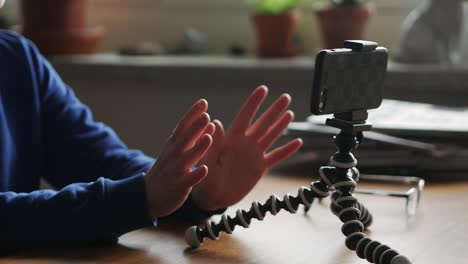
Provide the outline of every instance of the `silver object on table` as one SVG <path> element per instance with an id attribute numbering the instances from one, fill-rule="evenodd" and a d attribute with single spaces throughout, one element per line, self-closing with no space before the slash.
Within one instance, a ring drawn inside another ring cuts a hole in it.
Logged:
<path id="1" fill-rule="evenodd" d="M 409 216 L 415 215 L 419 206 L 420 201 L 424 187 L 425 183 L 424 179 L 418 177 L 408 176 L 372 175 L 361 174 L 359 179 L 364 180 L 389 183 L 412 185 L 414 186 L 406 191 L 375 190 L 369 189 L 356 189 L 355 193 L 359 194 L 385 196 L 389 197 L 406 198 L 406 214 Z"/>

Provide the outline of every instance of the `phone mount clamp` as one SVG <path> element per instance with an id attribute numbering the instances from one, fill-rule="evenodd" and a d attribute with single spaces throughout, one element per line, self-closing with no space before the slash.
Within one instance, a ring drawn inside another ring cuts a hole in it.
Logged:
<path id="1" fill-rule="evenodd" d="M 372 128 L 371 124 L 366 122 L 368 115 L 367 110 L 357 110 L 348 112 L 334 114 L 334 118 L 326 119 L 326 125 L 340 129 L 339 133 L 334 137 L 337 151 L 330 159 L 330 166 L 322 166 L 319 170 L 319 180 L 311 183 L 310 187 L 301 187 L 296 195 L 287 194 L 281 199 L 275 195 L 271 195 L 263 204 L 255 200 L 248 211 L 239 209 L 234 217 L 224 214 L 219 222 L 207 221 L 204 228 L 193 226 L 186 230 L 185 237 L 188 244 L 194 248 L 201 246 L 205 238 L 209 238 L 213 240 L 218 240 L 220 232 L 231 234 L 236 226 L 249 227 L 252 219 L 263 220 L 268 211 L 274 216 L 283 209 L 291 213 L 297 213 L 299 205 L 303 204 L 306 211 L 310 208 L 315 198 L 321 199 L 331 196 L 330 210 L 343 222 L 341 230 L 346 237 L 345 244 L 349 249 L 355 251 L 359 258 L 365 259 L 371 263 L 384 264 L 405 264 L 412 263 L 409 259 L 387 246 L 368 237 L 363 231 L 371 225 L 373 218 L 369 211 L 352 195 L 359 179 L 359 172 L 356 167 L 357 161 L 350 150 L 357 148 L 363 139 L 363 131 L 368 131 Z M 358 41 L 345 41 L 345 48 L 350 48 L 354 51 L 371 51 L 377 47 L 376 42 Z"/>

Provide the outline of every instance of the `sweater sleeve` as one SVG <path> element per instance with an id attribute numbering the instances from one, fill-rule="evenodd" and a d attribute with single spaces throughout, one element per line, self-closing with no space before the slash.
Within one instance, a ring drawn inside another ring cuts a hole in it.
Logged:
<path id="1" fill-rule="evenodd" d="M 145 172 L 149 170 L 155 161 L 138 150 L 131 150 L 125 145 L 111 128 L 102 123 L 94 121 L 90 109 L 77 98 L 71 88 L 64 83 L 55 70 L 30 41 L 19 35 L 11 32 L 1 31 L 0 42 L 3 51 L 11 60 L 10 64 L 21 73 L 16 75 L 24 77 L 22 81 L 28 89 L 26 96 L 30 95 L 35 98 L 34 102 L 38 105 L 35 115 L 39 119 L 42 150 L 41 155 L 43 162 L 43 171 L 47 181 L 57 188 L 61 188 L 71 183 L 94 181 L 100 177 L 115 179 L 122 179 L 140 172 Z M 132 108 L 128 106 L 122 106 L 131 114 Z"/>
<path id="2" fill-rule="evenodd" d="M 56 245 L 110 241 L 115 242 L 121 234 L 140 228 L 151 225 L 152 221 L 148 213 L 144 188 L 143 173 L 120 180 L 113 180 L 100 178 L 90 183 L 77 183 L 69 185 L 59 191 L 41 190 L 28 193 L 20 193 L 6 192 L 0 193 L 0 252 L 5 253 L 18 249 Z"/>
<path id="3" fill-rule="evenodd" d="M 32 70 L 37 79 L 37 86 L 41 97 L 43 132 L 46 150 L 46 170 L 47 180 L 56 187 L 60 188 L 68 184 L 80 181 L 84 182 L 93 181 L 100 177 L 115 179 L 122 179 L 139 172 L 145 172 L 149 170 L 155 161 L 138 150 L 131 150 L 125 145 L 111 128 L 102 123 L 94 121 L 90 109 L 77 98 L 71 88 L 66 85 L 46 59 L 35 50 L 34 46 L 29 46 L 33 49 Z M 130 112 L 132 107 L 127 107 Z"/>
<path id="4" fill-rule="evenodd" d="M 30 41 L 18 35 L 11 36 L 19 42 L 24 55 L 17 59 L 26 61 L 33 88 L 36 90 L 40 100 L 42 129 L 44 151 L 45 173 L 46 180 L 57 189 L 61 189 L 70 184 L 78 182 L 95 182 L 101 177 L 119 182 L 138 173 L 147 172 L 156 160 L 145 155 L 141 151 L 128 149 L 111 128 L 102 123 L 94 121 L 90 109 L 77 98 L 70 87 L 65 84 L 50 64 Z M 171 216 L 193 222 L 199 222 L 218 212 L 205 212 L 198 209 L 190 197 L 183 206 Z M 73 197 L 59 195 L 63 190 L 53 196 L 55 201 L 69 197 L 60 203 L 64 208 L 69 203 L 74 204 Z M 121 200 L 115 199 L 108 206 L 118 207 L 117 201 L 125 202 L 128 197 L 124 196 Z M 83 212 L 79 212 L 78 207 L 76 213 L 89 218 L 84 207 Z M 40 196 L 29 196 L 31 201 Z M 130 183 L 122 181 L 122 185 Z M 144 188 L 140 188 L 140 192 L 144 192 Z M 94 192 L 87 195 L 95 196 Z M 76 221 L 81 221 L 79 216 Z M 124 223 L 124 229 L 128 229 Z M 127 108 L 131 111 L 131 107 Z"/>

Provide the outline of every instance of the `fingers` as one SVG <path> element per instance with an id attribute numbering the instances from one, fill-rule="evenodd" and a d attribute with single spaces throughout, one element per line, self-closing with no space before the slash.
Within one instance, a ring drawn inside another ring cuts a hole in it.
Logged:
<path id="1" fill-rule="evenodd" d="M 192 148 L 185 153 L 184 154 L 181 159 L 181 163 L 179 166 L 185 170 L 189 170 L 203 157 L 210 147 L 212 143 L 212 137 L 208 134 L 204 134 L 198 141 L 193 148 Z"/>
<path id="2" fill-rule="evenodd" d="M 291 103 L 291 98 L 289 94 L 284 94 L 278 98 L 259 118 L 249 129 L 248 134 L 255 138 L 259 138 L 265 134 L 265 133 L 275 122 L 283 113 Z"/>
<path id="3" fill-rule="evenodd" d="M 261 104 L 267 96 L 268 90 L 265 86 L 260 86 L 255 89 L 241 108 L 239 112 L 233 122 L 231 129 L 232 133 L 244 133 L 247 129 L 252 121 L 252 120 L 259 108 Z"/>
<path id="4" fill-rule="evenodd" d="M 267 167 L 271 167 L 282 161 L 290 156 L 296 152 L 302 145 L 302 139 L 297 139 L 293 140 L 286 144 L 282 146 L 275 149 L 266 155 L 265 160 Z"/>
<path id="5" fill-rule="evenodd" d="M 179 137 L 182 132 L 183 131 L 190 127 L 194 121 L 198 119 L 200 115 L 206 112 L 208 108 L 208 104 L 206 100 L 205 99 L 201 99 L 191 106 L 191 107 L 184 115 L 174 131 L 173 136 L 175 138 Z"/>
<path id="6" fill-rule="evenodd" d="M 185 176 L 184 176 L 182 184 L 183 184 L 183 186 L 191 187 L 199 183 L 203 178 L 207 176 L 208 172 L 208 167 L 205 165 L 203 165 L 198 167 L 194 170 Z"/>
<path id="7" fill-rule="evenodd" d="M 282 133 L 287 127 L 294 118 L 294 113 L 288 109 L 280 118 L 266 133 L 258 142 L 258 143 L 260 147 L 261 148 L 265 150 L 269 148 L 281 135 Z"/>
<path id="8" fill-rule="evenodd" d="M 192 132 L 197 127 L 206 126 L 206 119 L 209 123 L 209 116 L 203 116 L 206 112 L 208 105 L 207 101 L 204 99 L 200 99 L 190 107 L 190 108 L 184 115 L 181 120 L 176 127 L 174 131 L 167 140 L 163 148 L 158 157 L 158 166 L 160 166 L 173 156 L 172 153 L 177 153 L 179 154 L 184 151 L 189 143 L 192 143 L 197 139 L 193 140 L 190 139 L 196 136 L 191 137 L 187 134 L 187 130 L 192 126 Z M 194 124 L 198 120 L 199 124 Z M 180 142 L 181 140 L 185 140 L 185 142 Z M 198 137 L 202 134 L 198 133 Z"/>
<path id="9" fill-rule="evenodd" d="M 184 131 L 181 132 L 178 139 L 176 137 L 175 152 L 179 154 L 191 148 L 200 137 L 204 131 L 208 128 L 210 122 L 210 118 L 207 113 L 203 113 L 195 122 L 193 122 L 191 126 Z"/>
<path id="10" fill-rule="evenodd" d="M 215 143 L 218 142 L 223 142 L 224 138 L 224 128 L 221 122 L 222 121 L 216 120 L 212 122 L 215 126 L 215 131 L 213 135 L 213 140 Z"/>
<path id="11" fill-rule="evenodd" d="M 205 131 L 202 134 L 202 135 L 207 134 L 211 135 L 212 137 L 214 133 L 216 128 L 214 124 L 213 123 L 209 123 L 211 124 L 208 124 L 206 128 L 205 127 Z"/>

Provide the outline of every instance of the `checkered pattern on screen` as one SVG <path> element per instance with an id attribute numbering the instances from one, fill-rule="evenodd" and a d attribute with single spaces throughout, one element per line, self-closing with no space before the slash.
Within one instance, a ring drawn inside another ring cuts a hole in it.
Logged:
<path id="1" fill-rule="evenodd" d="M 328 53 L 323 61 L 322 69 L 327 69 L 322 72 L 321 83 L 321 88 L 326 89 L 327 103 L 323 111 L 345 109 L 359 109 L 364 105 L 368 106 L 368 110 L 379 106 L 381 101 L 382 89 L 385 76 L 387 61 L 387 54 L 383 52 L 345 52 L 343 53 Z M 338 105 L 328 105 L 334 101 Z"/>

